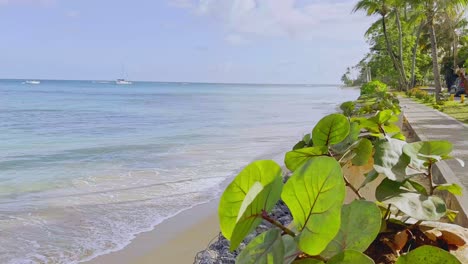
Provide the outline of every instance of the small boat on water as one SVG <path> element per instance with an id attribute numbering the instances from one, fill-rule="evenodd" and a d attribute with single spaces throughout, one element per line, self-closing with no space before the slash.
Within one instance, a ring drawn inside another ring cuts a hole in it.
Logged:
<path id="1" fill-rule="evenodd" d="M 40 81 L 36 80 L 28 80 L 22 83 L 27 84 L 31 84 L 36 85 L 42 83 Z"/>
<path id="2" fill-rule="evenodd" d="M 117 79 L 115 83 L 118 85 L 128 85 L 132 84 L 132 82 L 124 79 Z"/>

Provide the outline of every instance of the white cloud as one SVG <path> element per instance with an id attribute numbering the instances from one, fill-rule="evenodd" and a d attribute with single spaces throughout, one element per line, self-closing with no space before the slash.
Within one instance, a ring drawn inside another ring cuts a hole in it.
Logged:
<path id="1" fill-rule="evenodd" d="M 286 36 L 294 38 L 311 38 L 324 37 L 337 40 L 363 40 L 364 28 L 370 24 L 372 19 L 366 17 L 362 14 L 350 14 L 355 2 L 350 0 L 336 1 L 316 1 L 300 5 L 298 0 L 191 0 L 186 0 L 184 6 L 189 6 L 192 11 L 198 15 L 211 17 L 223 24 L 228 32 L 226 39 L 231 44 L 234 39 L 244 38 L 249 35 L 268 37 Z M 172 2 L 177 2 L 182 0 L 169 0 Z"/>

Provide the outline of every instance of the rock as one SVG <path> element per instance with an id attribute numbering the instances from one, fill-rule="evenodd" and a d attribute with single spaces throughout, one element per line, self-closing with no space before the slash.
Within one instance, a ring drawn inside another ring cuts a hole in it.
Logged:
<path id="1" fill-rule="evenodd" d="M 237 256 L 240 251 L 253 239 L 260 234 L 272 228 L 271 224 L 266 222 L 262 222 L 251 234 L 249 234 L 239 246 L 238 251 L 230 252 L 229 248 L 230 244 L 228 240 L 220 233 L 218 236 L 217 240 L 210 244 L 207 249 L 198 253 L 195 258 L 194 264 L 234 264 Z M 289 210 L 281 199 L 277 204 L 272 211 L 271 216 L 276 219 L 281 223 L 285 225 L 289 224 L 292 220 L 292 216 Z"/>

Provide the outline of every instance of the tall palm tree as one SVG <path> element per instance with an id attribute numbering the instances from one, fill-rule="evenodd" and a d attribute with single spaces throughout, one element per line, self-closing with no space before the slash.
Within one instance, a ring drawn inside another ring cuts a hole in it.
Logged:
<path id="1" fill-rule="evenodd" d="M 353 9 L 353 13 L 361 10 L 366 12 L 367 16 L 371 16 L 377 14 L 381 16 L 380 20 L 382 24 L 382 28 L 385 40 L 387 50 L 392 62 L 395 69 L 399 74 L 399 82 L 400 88 L 406 87 L 406 77 L 399 62 L 397 61 L 397 57 L 393 50 L 388 36 L 386 20 L 387 16 L 391 11 L 393 2 L 392 0 L 360 0 Z"/>
<path id="2" fill-rule="evenodd" d="M 409 0 L 413 6 L 421 6 L 425 9 L 424 13 L 427 22 L 431 45 L 431 52 L 433 68 L 435 90 L 436 94 L 436 101 L 440 101 L 441 85 L 438 58 L 437 41 L 436 34 L 434 26 L 435 22 L 436 14 L 440 12 L 457 11 L 465 8 L 468 4 L 468 0 Z"/>
<path id="3" fill-rule="evenodd" d="M 395 22 L 397 26 L 398 32 L 398 48 L 399 54 L 398 54 L 401 74 L 402 80 L 404 85 L 403 90 L 407 90 L 408 88 L 408 84 L 405 67 L 404 65 L 403 50 L 403 42 L 402 25 L 400 16 L 400 12 L 402 9 L 406 11 L 406 6 L 407 4 L 405 0 L 395 0 L 393 6 L 392 11 L 395 15 Z"/>

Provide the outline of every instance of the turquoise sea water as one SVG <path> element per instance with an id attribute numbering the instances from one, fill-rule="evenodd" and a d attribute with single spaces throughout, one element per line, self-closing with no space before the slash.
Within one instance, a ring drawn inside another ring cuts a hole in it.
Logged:
<path id="1" fill-rule="evenodd" d="M 1 80 L 0 85 L 0 263 L 76 263 L 125 246 L 137 234 L 151 229 L 159 223 L 183 210 L 208 201 L 219 195 L 224 181 L 254 159 L 276 158 L 280 162 L 283 154 L 324 115 L 335 111 L 339 103 L 357 98 L 358 90 L 342 89 L 337 86 L 190 84 L 184 83 L 148 83 L 142 82 L 121 86 L 93 81 L 43 81 L 38 85 L 23 84 L 23 80 Z"/>

